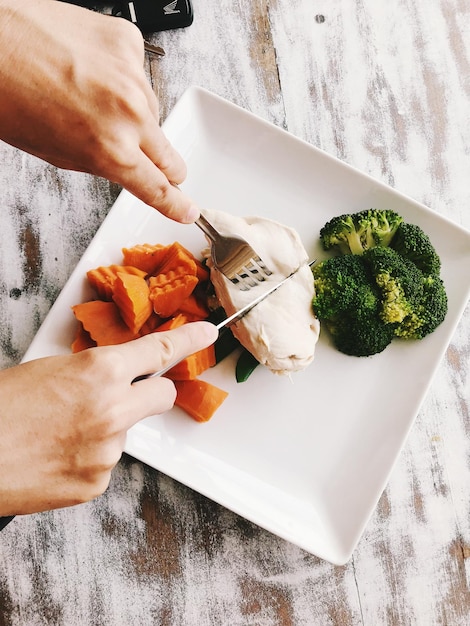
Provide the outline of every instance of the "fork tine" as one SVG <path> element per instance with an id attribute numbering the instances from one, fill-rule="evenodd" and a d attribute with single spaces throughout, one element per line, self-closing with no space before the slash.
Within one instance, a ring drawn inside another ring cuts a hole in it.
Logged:
<path id="1" fill-rule="evenodd" d="M 243 279 L 239 279 L 235 277 L 231 279 L 232 283 L 238 286 L 240 291 L 247 291 L 251 289 L 251 287 L 255 286 L 255 283 L 251 284 L 247 284 L 245 280 Z"/>
<path id="2" fill-rule="evenodd" d="M 263 272 L 260 266 L 252 259 L 243 267 L 242 272 L 238 272 L 243 275 L 248 275 L 251 279 L 259 282 L 263 282 L 267 276 Z"/>
<path id="3" fill-rule="evenodd" d="M 265 281 L 268 276 L 272 274 L 272 273 L 261 260 L 259 256 L 251 259 L 246 265 L 242 267 L 240 271 L 235 274 L 230 280 L 235 284 L 241 284 L 241 289 L 246 290 L 257 285 L 257 283 Z"/>
<path id="4" fill-rule="evenodd" d="M 258 284 L 251 274 L 246 268 L 242 268 L 240 272 L 233 275 L 230 279 L 233 284 L 239 285 L 241 290 L 248 290 Z"/>
<path id="5" fill-rule="evenodd" d="M 257 279 L 261 281 L 266 279 L 264 278 L 272 274 L 272 271 L 268 269 L 266 265 L 259 256 L 257 256 L 251 259 L 251 262 L 257 269 L 252 270 L 256 273 L 257 271 L 259 276 L 261 276 Z"/>

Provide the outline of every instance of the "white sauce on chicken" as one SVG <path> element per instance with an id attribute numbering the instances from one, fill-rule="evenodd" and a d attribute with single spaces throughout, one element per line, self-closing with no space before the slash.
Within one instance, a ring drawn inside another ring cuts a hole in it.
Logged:
<path id="1" fill-rule="evenodd" d="M 242 291 L 213 267 L 209 248 L 203 251 L 211 271 L 211 278 L 217 297 L 229 316 L 250 302 L 267 288 L 280 281 L 294 271 L 299 270 L 285 284 L 266 298 L 237 323 L 231 326 L 231 330 L 243 346 L 253 354 L 258 361 L 277 374 L 287 374 L 305 369 L 313 360 L 320 327 L 318 320 L 314 316 L 311 303 L 314 295 L 314 284 L 312 272 L 308 264 L 308 256 L 297 232 L 293 229 L 277 222 L 259 217 L 238 217 L 220 211 L 204 210 L 204 214 L 217 230 L 223 234 L 240 236 L 247 240 L 273 273 L 266 281 L 247 291 Z"/>

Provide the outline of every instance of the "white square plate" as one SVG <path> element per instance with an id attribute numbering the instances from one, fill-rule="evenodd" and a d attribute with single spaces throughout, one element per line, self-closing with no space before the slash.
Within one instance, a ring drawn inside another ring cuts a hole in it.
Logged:
<path id="1" fill-rule="evenodd" d="M 321 226 L 333 216 L 372 207 L 396 209 L 408 222 L 417 223 L 429 234 L 442 260 L 442 273 L 449 295 L 449 311 L 445 322 L 422 342 L 395 342 L 382 353 L 370 358 L 347 357 L 334 349 L 325 334 L 320 338 L 314 363 L 308 369 L 289 378 L 280 378 L 259 367 L 246 383 L 236 384 L 234 372 L 235 355 L 208 372 L 205 378 L 229 392 L 229 397 L 210 422 L 197 424 L 177 409 L 142 421 L 128 432 L 126 452 L 270 531 L 337 565 L 348 561 L 377 502 L 465 306 L 470 292 L 470 233 L 383 184 L 234 105 L 195 86 L 183 95 L 163 126 L 166 134 L 188 163 L 188 176 L 183 189 L 200 204 L 236 214 L 268 216 L 297 229 L 311 258 L 325 257 L 317 241 Z M 196 226 L 183 226 L 166 219 L 128 193 L 122 192 L 45 320 L 24 359 L 69 352 L 76 326 L 70 307 L 92 296 L 84 278 L 87 269 L 121 261 L 121 247 L 145 242 L 168 243 L 178 240 L 198 255 L 206 242 Z M 400 388 L 391 401 L 383 401 L 383 388 Z"/>

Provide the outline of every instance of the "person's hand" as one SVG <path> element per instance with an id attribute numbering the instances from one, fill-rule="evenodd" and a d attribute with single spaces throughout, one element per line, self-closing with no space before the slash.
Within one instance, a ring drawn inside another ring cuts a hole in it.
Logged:
<path id="1" fill-rule="evenodd" d="M 169 217 L 181 222 L 193 222 L 200 214 L 193 202 L 170 183 L 181 183 L 186 175 L 185 163 L 166 138 L 159 125 L 158 101 L 145 76 L 143 39 L 137 27 L 123 19 L 99 14 L 86 9 L 54 0 L 0 0 L 0 139 L 62 168 L 82 171 L 104 177 L 123 186 L 139 198 Z"/>
<path id="2" fill-rule="evenodd" d="M 0 372 L 0 516 L 30 513 L 78 504 L 100 495 L 108 486 L 112 469 L 121 457 L 127 430 L 138 421 L 148 416 L 169 410 L 173 405 L 176 394 L 174 384 L 168 379 L 159 376 L 131 383 L 139 376 L 158 371 L 169 364 L 214 342 L 218 334 L 215 326 L 207 322 L 195 322 L 167 332 L 157 332 L 123 345 L 88 349 L 76 354 L 43 358 L 25 363 Z"/>

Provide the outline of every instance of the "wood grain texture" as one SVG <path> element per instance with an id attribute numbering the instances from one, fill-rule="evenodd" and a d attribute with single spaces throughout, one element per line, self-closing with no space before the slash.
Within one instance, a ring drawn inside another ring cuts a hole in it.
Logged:
<path id="1" fill-rule="evenodd" d="M 126 455 L 115 469 L 109 490 L 94 502 L 64 510 L 15 519 L 0 535 L 0 626 L 79 625 L 206 626 L 465 626 L 470 623 L 470 309 L 468 305 L 379 503 L 350 561 L 342 568 L 331 565 L 282 540 Z M 194 0 L 195 20 L 191 28 L 152 35 L 152 42 L 165 47 L 166 57 L 145 62 L 149 77 L 160 98 L 162 121 L 188 86 L 197 84 L 221 95 L 396 188 L 470 229 L 469 190 L 470 154 L 470 6 L 463 0 L 396 0 L 337 0 L 252 0 Z M 44 317 L 118 194 L 116 186 L 86 175 L 61 171 L 0 143 L 0 263 L 1 367 L 18 363 Z M 401 390 L 387 390 L 386 402 Z"/>

